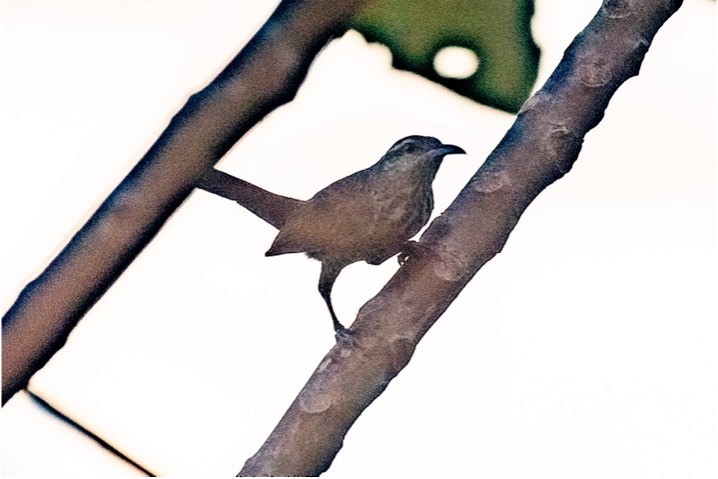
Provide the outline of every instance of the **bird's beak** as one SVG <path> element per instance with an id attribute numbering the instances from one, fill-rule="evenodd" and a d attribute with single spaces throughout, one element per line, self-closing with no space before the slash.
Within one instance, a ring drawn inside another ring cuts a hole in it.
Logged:
<path id="1" fill-rule="evenodd" d="M 443 144 L 442 146 L 438 148 L 438 151 L 441 152 L 442 156 L 444 155 L 455 154 L 466 154 L 465 150 L 458 146 L 454 145 L 447 144 Z"/>

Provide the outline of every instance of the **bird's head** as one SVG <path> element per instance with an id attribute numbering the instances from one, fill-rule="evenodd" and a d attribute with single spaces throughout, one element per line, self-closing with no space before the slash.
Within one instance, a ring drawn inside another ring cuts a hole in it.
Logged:
<path id="1" fill-rule="evenodd" d="M 435 174 L 445 156 L 451 154 L 466 154 L 463 149 L 455 145 L 445 144 L 433 137 L 414 135 L 403 138 L 393 144 L 387 152 L 381 159 L 377 165 L 383 170 L 395 170 L 408 171 L 418 169 L 429 171 Z"/>

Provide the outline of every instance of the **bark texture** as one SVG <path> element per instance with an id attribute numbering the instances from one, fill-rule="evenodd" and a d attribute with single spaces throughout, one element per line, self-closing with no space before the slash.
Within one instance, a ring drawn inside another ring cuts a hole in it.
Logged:
<path id="1" fill-rule="evenodd" d="M 524 104 L 513 126 L 445 213 L 435 220 L 421 238 L 424 253 L 409 260 L 377 295 L 362 307 L 352 327 L 352 336 L 339 341 L 323 360 L 260 450 L 248 460 L 239 476 L 316 476 L 327 469 L 342 446 L 345 434 L 364 409 L 378 396 L 409 361 L 418 342 L 481 267 L 502 249 L 522 213 L 539 193 L 570 170 L 579 153 L 585 134 L 599 123 L 611 97 L 622 83 L 637 73 L 657 29 L 682 5 L 680 0 L 606 0 L 590 23 L 572 42 L 559 65 L 542 89 Z"/>

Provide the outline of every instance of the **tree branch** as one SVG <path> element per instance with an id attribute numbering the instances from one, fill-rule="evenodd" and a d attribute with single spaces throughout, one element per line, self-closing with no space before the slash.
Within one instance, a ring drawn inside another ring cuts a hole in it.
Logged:
<path id="1" fill-rule="evenodd" d="M 28 389 L 25 391 L 31 401 L 43 411 L 73 429 L 79 432 L 96 443 L 100 447 L 117 457 L 117 458 L 126 462 L 144 474 L 148 477 L 157 477 L 156 475 L 116 448 L 99 436 L 64 414 L 57 409 L 44 399 Z"/>
<path id="2" fill-rule="evenodd" d="M 72 328 L 120 275 L 155 235 L 173 212 L 187 197 L 200 177 L 219 160 L 238 139 L 269 112 L 292 99 L 304 78 L 312 60 L 329 39 L 344 30 L 345 23 L 366 0 L 348 0 L 340 2 L 325 0 L 284 0 L 250 42 L 206 88 L 192 96 L 147 153 L 40 276 L 26 286 L 2 320 L 2 398 L 3 404 L 18 390 L 25 387 L 30 378 L 65 342 Z"/>
<path id="3" fill-rule="evenodd" d="M 428 253 L 410 259 L 378 294 L 361 308 L 353 325 L 351 339 L 339 342 L 326 356 L 265 443 L 239 473 L 243 476 L 316 476 L 327 469 L 340 449 L 345 434 L 360 414 L 408 363 L 418 342 L 480 268 L 501 250 L 522 213 L 542 190 L 569 171 L 577 157 L 585 134 L 600 121 L 611 97 L 622 83 L 636 74 L 657 30 L 681 5 L 681 0 L 605 0 L 595 17 L 569 46 L 561 62 L 542 89 L 525 103 L 513 126 L 445 213 L 432 223 L 420 240 Z"/>

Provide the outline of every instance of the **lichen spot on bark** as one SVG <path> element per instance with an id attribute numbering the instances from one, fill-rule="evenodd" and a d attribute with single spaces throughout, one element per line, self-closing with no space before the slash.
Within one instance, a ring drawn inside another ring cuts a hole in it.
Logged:
<path id="1" fill-rule="evenodd" d="M 579 152 L 582 139 L 577 137 L 574 133 L 568 126 L 559 124 L 554 124 L 545 136 L 542 145 L 542 149 L 554 163 L 561 175 L 567 173 L 571 168 Z"/>
<path id="2" fill-rule="evenodd" d="M 307 386 L 298 397 L 298 402 L 302 411 L 309 414 L 315 414 L 320 413 L 328 409 L 332 403 L 332 395 L 326 392 L 322 389 L 318 387 Z"/>
<path id="3" fill-rule="evenodd" d="M 604 86 L 607 84 L 610 78 L 610 70 L 607 61 L 602 57 L 598 55 L 593 55 L 582 58 L 579 62 L 579 72 L 581 83 L 587 87 L 592 88 L 596 88 Z"/>
<path id="4" fill-rule="evenodd" d="M 512 182 L 511 181 L 509 174 L 502 170 L 496 171 L 490 171 L 488 170 L 480 173 L 473 186 L 474 190 L 481 193 L 493 193 L 499 190 Z"/>
<path id="5" fill-rule="evenodd" d="M 550 96 L 542 90 L 540 90 L 526 100 L 520 109 L 517 115 L 521 115 L 530 111 L 536 108 L 536 107 L 549 100 Z"/>
<path id="6" fill-rule="evenodd" d="M 467 271 L 468 267 L 465 261 L 449 248 L 445 246 L 436 247 L 439 261 L 434 263 L 433 271 L 436 276 L 445 281 L 454 282 L 459 281 Z"/>

